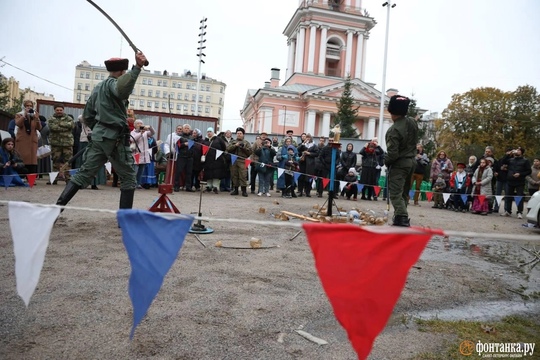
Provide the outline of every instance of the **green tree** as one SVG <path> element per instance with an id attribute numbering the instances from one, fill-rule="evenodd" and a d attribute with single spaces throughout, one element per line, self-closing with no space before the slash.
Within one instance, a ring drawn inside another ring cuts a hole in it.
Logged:
<path id="1" fill-rule="evenodd" d="M 360 136 L 353 127 L 357 120 L 358 107 L 354 105 L 354 98 L 352 97 L 351 86 L 351 80 L 349 75 L 345 81 L 344 85 L 344 89 L 340 100 L 336 103 L 338 110 L 337 114 L 334 118 L 334 123 L 332 127 L 339 124 L 341 129 L 341 137 L 346 138 L 352 138 Z"/>
<path id="2" fill-rule="evenodd" d="M 10 98 L 8 94 L 8 87 L 7 78 L 0 73 L 0 109 L 9 113 L 13 115 L 18 112 L 21 111 L 22 107 L 23 98 L 24 94 L 22 94 L 17 98 Z M 11 102 L 13 104 L 10 106 Z"/>
<path id="3" fill-rule="evenodd" d="M 485 146 L 490 145 L 495 147 L 495 157 L 501 157 L 508 146 L 522 146 L 534 153 L 538 152 L 539 148 L 538 137 L 540 130 L 540 99 L 535 88 L 528 86 L 521 86 L 516 91 L 506 92 L 499 89 L 490 87 L 473 89 L 465 93 L 453 95 L 451 102 L 443 112 L 442 120 L 438 125 L 439 134 L 437 140 L 437 147 L 446 151 L 450 157 L 456 161 L 464 161 L 470 155 L 483 155 Z"/>

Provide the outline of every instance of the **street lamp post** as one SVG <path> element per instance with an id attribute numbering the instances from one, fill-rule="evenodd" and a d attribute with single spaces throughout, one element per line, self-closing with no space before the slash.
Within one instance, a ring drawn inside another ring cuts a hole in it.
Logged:
<path id="1" fill-rule="evenodd" d="M 386 144 L 383 137 L 384 117 L 384 112 L 386 77 L 387 58 L 388 46 L 389 29 L 390 13 L 390 9 L 396 7 L 396 4 L 392 4 L 391 0 L 382 3 L 383 7 L 387 6 L 387 20 L 386 24 L 385 45 L 384 51 L 383 70 L 382 86 L 381 93 L 380 106 L 379 125 L 378 138 L 380 143 L 386 148 Z"/>
<path id="2" fill-rule="evenodd" d="M 206 29 L 207 25 L 206 24 L 207 18 L 203 17 L 203 18 L 200 22 L 201 26 L 199 27 L 200 31 L 199 38 L 200 38 L 198 42 L 199 46 L 197 49 L 199 51 L 197 55 L 199 58 L 199 62 L 197 76 L 197 82 L 195 111 L 195 115 L 198 116 L 199 114 L 198 108 L 199 100 L 200 83 L 201 75 L 201 64 L 206 62 L 202 58 L 206 56 L 202 51 L 206 48 L 204 44 L 207 40 L 203 38 L 206 34 Z"/>

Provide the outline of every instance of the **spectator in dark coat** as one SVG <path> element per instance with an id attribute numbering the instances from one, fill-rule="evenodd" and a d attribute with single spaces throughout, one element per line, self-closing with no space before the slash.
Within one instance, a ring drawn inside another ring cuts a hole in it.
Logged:
<path id="1" fill-rule="evenodd" d="M 204 192 L 209 192 L 211 191 L 217 194 L 220 187 L 221 180 L 225 178 L 229 174 L 229 163 L 225 152 L 226 148 L 226 143 L 221 136 L 216 135 L 213 128 L 210 126 L 207 130 L 207 136 L 203 143 L 205 145 L 210 147 L 204 158 L 203 165 L 204 172 L 203 179 L 208 183 Z M 219 150 L 223 153 L 216 160 L 216 155 Z"/>

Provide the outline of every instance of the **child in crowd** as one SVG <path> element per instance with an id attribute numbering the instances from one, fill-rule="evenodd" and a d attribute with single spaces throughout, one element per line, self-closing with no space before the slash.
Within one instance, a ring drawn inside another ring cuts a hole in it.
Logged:
<path id="1" fill-rule="evenodd" d="M 494 164 L 494 159 L 490 157 L 487 157 L 480 160 L 480 163 L 474 174 L 472 179 L 473 189 L 472 194 L 473 196 L 472 213 L 476 214 L 487 215 L 489 210 L 489 203 L 492 193 L 492 186 L 491 184 L 493 176 L 493 172 L 489 164 Z"/>
<path id="2" fill-rule="evenodd" d="M 348 182 L 347 183 L 345 187 L 343 188 L 342 193 L 342 197 L 345 193 L 347 200 L 350 200 L 351 196 L 352 196 L 354 201 L 358 200 L 357 199 L 358 189 L 357 185 L 358 175 L 354 167 L 351 167 L 348 171 L 348 172 L 344 177 L 344 181 Z"/>
<path id="3" fill-rule="evenodd" d="M 450 177 L 450 190 L 452 194 L 453 192 L 452 198 L 454 207 L 454 211 L 458 212 L 459 211 L 466 212 L 468 209 L 467 202 L 467 189 L 469 188 L 471 180 L 465 170 L 466 165 L 463 163 L 457 163 L 457 170 L 452 173 Z"/>
<path id="4" fill-rule="evenodd" d="M 285 170 L 284 174 L 285 178 L 285 189 L 282 194 L 282 197 L 291 198 L 296 198 L 297 196 L 295 192 L 294 176 L 294 172 L 299 171 L 299 167 L 298 156 L 295 155 L 295 147 L 289 144 L 287 152 L 287 159 L 284 165 Z"/>
<path id="5" fill-rule="evenodd" d="M 5 138 L 2 142 L 0 150 L 0 176 L 0 186 L 4 187 L 11 186 L 27 186 L 20 177 L 18 173 L 26 173 L 26 167 L 14 148 L 15 142 L 13 138 Z"/>
<path id="6" fill-rule="evenodd" d="M 446 183 L 444 179 L 444 176 L 441 172 L 437 177 L 437 179 L 434 184 L 432 189 L 433 193 L 433 198 L 434 204 L 431 208 L 437 208 L 442 209 L 444 208 L 444 204 L 443 193 L 446 189 Z"/>

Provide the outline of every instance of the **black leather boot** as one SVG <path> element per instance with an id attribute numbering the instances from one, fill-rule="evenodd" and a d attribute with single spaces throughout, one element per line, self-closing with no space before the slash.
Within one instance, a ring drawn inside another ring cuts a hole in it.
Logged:
<path id="1" fill-rule="evenodd" d="M 410 220 L 407 216 L 399 215 L 395 215 L 393 219 L 393 226 L 410 227 Z"/>
<path id="2" fill-rule="evenodd" d="M 135 190 L 133 189 L 129 189 L 131 190 L 121 190 L 120 200 L 119 205 L 119 209 L 132 209 L 133 205 L 134 195 Z"/>
<path id="3" fill-rule="evenodd" d="M 239 195 L 238 188 L 239 187 L 234 187 L 233 191 L 229 194 L 231 195 Z"/>
<path id="4" fill-rule="evenodd" d="M 247 191 L 247 187 L 246 186 L 242 186 L 241 188 L 242 196 L 244 197 L 248 197 Z"/>
<path id="5" fill-rule="evenodd" d="M 72 181 L 68 182 L 62 193 L 57 200 L 56 205 L 60 205 L 65 206 L 73 197 L 78 191 L 80 188 L 80 186 L 73 183 Z M 61 209 L 62 213 L 63 209 Z"/>

